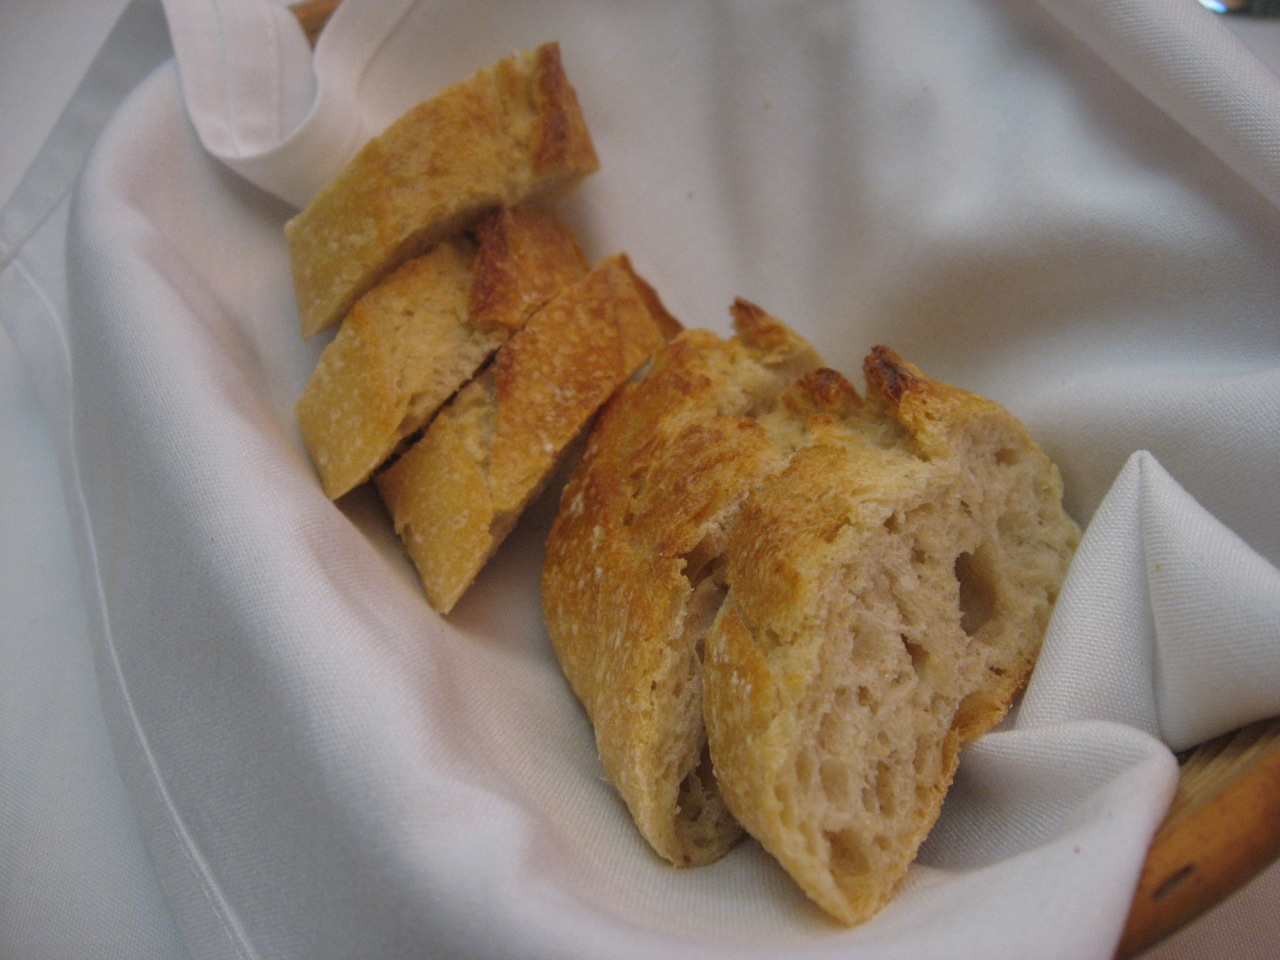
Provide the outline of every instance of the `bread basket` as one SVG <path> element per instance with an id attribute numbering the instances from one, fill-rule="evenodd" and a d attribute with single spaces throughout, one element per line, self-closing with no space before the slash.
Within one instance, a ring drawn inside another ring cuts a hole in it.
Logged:
<path id="1" fill-rule="evenodd" d="M 1117 954 L 1120 958 L 1135 956 L 1216 905 L 1280 856 L 1280 717 L 1257 722 L 1203 744 L 1179 757 L 1181 770 L 1177 792 L 1147 854 Z"/>
<path id="2" fill-rule="evenodd" d="M 1174 799 L 1148 850 L 1116 956 L 1124 959 L 1138 955 L 1215 906 L 1280 857 L 1280 717 L 1260 721 L 1207 742 L 1179 756 L 1180 778 Z M 290 6 L 313 44 L 340 0 L 305 0 Z"/>

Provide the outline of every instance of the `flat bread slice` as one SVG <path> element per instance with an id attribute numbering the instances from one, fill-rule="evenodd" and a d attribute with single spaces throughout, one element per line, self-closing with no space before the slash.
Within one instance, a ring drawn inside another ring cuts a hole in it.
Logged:
<path id="1" fill-rule="evenodd" d="M 564 71 L 557 43 L 549 43 L 499 60 L 408 111 L 368 144 L 286 226 L 302 334 L 307 337 L 343 319 L 357 300 L 403 262 L 421 254 L 445 238 L 471 227 L 488 210 L 564 191 L 600 165 L 575 92 Z"/>
<path id="2" fill-rule="evenodd" d="M 601 413 L 566 489 L 548 542 L 542 593 L 548 631 L 567 680 L 592 719 L 601 763 L 644 836 L 659 855 L 679 866 L 704 864 L 721 857 L 743 832 L 723 805 L 710 765 L 702 714 L 701 643 L 724 591 L 719 561 L 727 529 L 744 494 L 785 460 L 755 418 L 770 407 L 796 375 L 820 363 L 811 346 L 755 306 L 740 301 L 733 307 L 737 336 L 727 340 L 705 330 L 689 330 L 655 355 L 644 378 L 623 387 Z"/>
<path id="3" fill-rule="evenodd" d="M 867 920 L 891 898 L 938 814 L 956 767 L 959 744 L 998 723 L 1030 672 L 1080 531 L 1062 509 L 1058 471 L 1015 419 L 997 404 L 927 377 L 885 348 L 877 348 L 865 362 L 869 398 L 864 403 L 849 386 L 798 382 L 790 406 L 804 421 L 809 441 L 747 497 L 730 532 L 725 554 L 727 593 L 706 641 L 704 712 L 717 779 L 729 809 L 825 911 L 847 924 Z"/>
<path id="4" fill-rule="evenodd" d="M 587 273 L 590 265 L 568 226 L 550 210 L 523 205 L 491 211 L 479 224 L 474 241 L 470 234 L 451 238 L 401 266 L 358 301 L 319 360 L 295 408 L 303 438 L 327 495 L 334 500 L 366 481 L 409 438 L 422 429 L 442 406 L 540 306 Z"/>
<path id="5" fill-rule="evenodd" d="M 525 507 L 542 491 L 566 451 L 601 405 L 650 355 L 681 329 L 624 254 L 601 261 L 582 279 L 545 305 L 497 353 L 492 363 L 443 408 L 421 439 L 376 478 L 377 486 L 406 549 L 418 569 L 429 603 L 442 614 L 450 611 L 515 524 Z"/>

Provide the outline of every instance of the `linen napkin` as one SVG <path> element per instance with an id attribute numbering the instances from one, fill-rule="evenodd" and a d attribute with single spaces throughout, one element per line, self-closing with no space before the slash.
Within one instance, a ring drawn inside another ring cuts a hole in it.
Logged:
<path id="1" fill-rule="evenodd" d="M 147 79 L 118 111 L 86 164 L 68 238 L 72 501 L 83 532 L 105 710 L 148 851 L 192 957 L 615 956 L 1107 957 L 1115 946 L 1145 848 L 1176 782 L 1173 749 L 1280 710 L 1280 530 L 1273 479 L 1280 461 L 1280 234 L 1272 159 L 1280 139 L 1277 80 L 1208 13 L 1148 0 L 1118 19 L 1100 5 L 926 4 L 541 3 L 345 0 L 311 56 L 284 11 L 256 0 L 166 1 L 177 59 Z M 447 622 L 431 613 L 375 499 L 365 489 L 333 505 L 319 491 L 291 412 L 325 339 L 298 337 L 282 223 L 362 142 L 413 103 L 509 51 L 559 39 L 604 165 L 563 207 L 593 256 L 624 249 L 684 324 L 725 329 L 730 299 L 742 294 L 797 326 L 835 366 L 853 372 L 870 344 L 886 342 L 931 374 L 999 399 L 1024 421 L 1063 469 L 1071 512 L 1088 525 L 1024 703 L 1005 726 L 967 749 L 944 813 L 898 899 L 862 928 L 835 928 L 750 841 L 710 868 L 674 872 L 648 854 L 600 771 L 587 722 L 563 683 L 541 626 L 536 575 L 555 496 L 541 501 Z M 1142 26 L 1172 16 L 1178 41 L 1131 51 Z M 1214 112 L 1232 90 L 1250 107 L 1228 123 Z"/>

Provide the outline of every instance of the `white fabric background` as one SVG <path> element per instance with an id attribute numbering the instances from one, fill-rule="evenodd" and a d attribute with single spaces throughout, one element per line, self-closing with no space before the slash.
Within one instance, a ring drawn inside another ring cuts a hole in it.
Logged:
<path id="1" fill-rule="evenodd" d="M 1275 471 L 1278 464 L 1277 80 L 1218 20 L 1173 0 L 1125 7 L 969 3 L 946 6 L 848 4 L 531 6 L 346 2 L 317 54 L 317 83 L 278 10 L 253 29 L 254 4 L 220 3 L 223 30 L 209 30 L 208 7 L 170 4 L 188 100 L 171 64 L 147 80 L 112 117 L 78 192 L 69 245 L 70 301 L 61 302 L 58 217 L 31 236 L 5 274 L 5 324 L 42 398 L 71 503 L 67 553 L 85 563 L 88 619 L 108 725 L 173 927 L 144 925 L 153 956 L 175 948 L 174 927 L 193 956 L 598 955 L 805 955 L 1108 956 L 1123 917 L 1129 887 L 1174 775 L 1168 750 L 1280 709 Z M 732 295 L 751 296 L 810 335 L 836 365 L 852 371 L 867 345 L 885 340 L 933 372 L 996 396 L 1022 416 L 1062 465 L 1074 513 L 1092 521 L 1034 682 L 1015 723 L 967 753 L 949 806 L 903 897 L 870 926 L 834 932 L 750 844 L 710 870 L 675 875 L 648 859 L 598 772 L 587 731 L 547 652 L 536 607 L 537 536 L 548 520 L 545 503 L 446 627 L 428 612 L 374 502 L 358 495 L 336 511 L 318 494 L 289 413 L 321 343 L 298 343 L 279 224 L 358 141 L 430 90 L 517 46 L 560 37 L 605 164 L 567 208 L 594 254 L 625 248 L 687 324 L 723 327 Z M 161 915 L 125 816 L 114 851 L 133 856 L 128 914 Z M 5 781 L 19 811 L 40 801 L 49 773 Z M 201 150 L 187 108 L 214 151 L 283 200 L 250 186 Z M 38 703 L 5 721 L 22 730 L 42 716 Z M 61 703 L 88 703 L 84 673 Z M 40 656 L 6 642 L 21 670 Z M 23 813 L 7 839 L 45 820 Z M 16 910 L 39 917 L 28 892 Z"/>
<path id="2" fill-rule="evenodd" d="M 76 0 L 34 4 L 6 1 L 0 3 L 0 199 L 0 551 L 0 572 L 0 958 L 20 960 L 60 960 L 87 955 L 169 960 L 187 956 L 141 843 L 102 717 L 72 525 L 61 482 L 59 455 L 65 448 L 59 412 L 66 408 L 47 389 L 38 395 L 33 371 L 49 372 L 37 344 L 22 331 L 46 325 L 49 312 L 65 310 L 62 243 L 66 187 L 97 127 L 109 117 L 115 95 L 130 89 L 167 50 L 163 20 L 143 10 L 121 21 L 115 49 L 94 75 L 93 92 L 76 87 L 125 6 L 123 0 Z M 22 178 L 66 107 L 67 120 L 55 133 L 41 162 Z"/>

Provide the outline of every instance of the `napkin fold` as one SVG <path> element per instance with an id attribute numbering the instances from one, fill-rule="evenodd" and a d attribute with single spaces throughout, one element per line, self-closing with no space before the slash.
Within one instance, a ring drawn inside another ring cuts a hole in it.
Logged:
<path id="1" fill-rule="evenodd" d="M 1276 688 L 1280 670 L 1280 571 L 1206 511 L 1144 450 L 1131 456 L 1091 520 L 1058 601 L 1046 645 L 1018 717 L 1021 723 L 1034 725 L 1085 716 L 1116 721 L 1161 738 L 1175 750 L 1184 750 L 1220 734 L 1280 712 Z M 1264 504 L 1273 491 L 1260 491 Z"/>
<path id="2" fill-rule="evenodd" d="M 71 506 L 82 532 L 104 707 L 149 855 L 193 957 L 488 956 L 1107 957 L 1115 946 L 1144 852 L 1178 777 L 1171 750 L 1280 709 L 1280 542 L 1274 485 L 1240 485 L 1239 475 L 1275 477 L 1280 416 L 1280 226 L 1267 152 L 1280 127 L 1275 80 L 1208 15 L 1178 13 L 1172 40 L 1145 46 L 1134 25 L 1154 25 L 1176 5 L 1143 0 L 1121 18 L 1104 5 L 697 5 L 672 2 L 510 4 L 344 0 L 312 56 L 286 11 L 258 0 L 165 0 L 176 55 L 121 106 L 96 147 L 78 187 L 68 233 Z M 599 770 L 588 725 L 560 677 L 541 624 L 536 575 L 554 499 L 541 502 L 446 623 L 431 612 L 369 491 L 329 504 L 310 470 L 291 411 L 325 338 L 300 339 L 281 225 L 370 135 L 414 102 L 508 51 L 559 38 L 604 165 L 565 207 L 594 256 L 625 249 L 686 326 L 723 326 L 731 297 L 745 294 L 789 321 L 846 370 L 872 342 L 888 342 L 932 374 L 997 398 L 1026 421 L 1064 471 L 1070 507 L 1087 526 L 1025 699 L 1003 728 L 967 748 L 944 813 L 898 899 L 864 927 L 836 930 L 751 842 L 708 869 L 674 872 L 649 856 Z M 1249 110 L 1219 124 L 1212 106 L 1243 85 Z M 1180 108 L 1204 84 L 1218 97 Z"/>
<path id="3" fill-rule="evenodd" d="M 385 2 L 375 15 L 338 7 L 336 29 L 326 30 L 314 54 L 295 16 L 286 5 L 258 0 L 163 0 L 188 109 L 205 149 L 245 178 L 297 207 L 302 206 L 381 127 L 370 127 L 370 110 L 361 101 L 361 83 L 367 66 L 412 0 Z"/>

